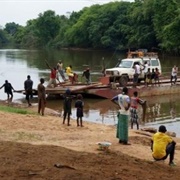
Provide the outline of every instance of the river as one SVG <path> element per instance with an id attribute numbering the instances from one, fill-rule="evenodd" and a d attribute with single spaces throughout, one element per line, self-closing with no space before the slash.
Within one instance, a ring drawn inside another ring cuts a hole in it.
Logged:
<path id="1" fill-rule="evenodd" d="M 65 50 L 61 50 L 57 51 L 51 50 L 47 51 L 37 50 L 30 50 L 8 49 L 0 49 L 0 85 L 2 85 L 6 79 L 13 85 L 14 89 L 18 90 L 22 90 L 24 87 L 24 82 L 26 79 L 27 75 L 30 75 L 34 83 L 34 88 L 36 88 L 40 78 L 43 77 L 48 83 L 50 71 L 45 64 L 45 60 L 47 60 L 51 67 L 54 67 L 60 59 L 63 63 L 65 68 L 66 67 L 71 64 L 73 68 L 78 74 L 82 74 L 82 72 L 88 65 L 90 68 L 93 76 L 93 80 L 97 81 L 97 75 L 99 75 L 101 71 L 103 63 L 107 68 L 114 67 L 116 64 L 118 59 L 124 58 L 127 55 L 116 52 L 100 51 L 95 51 Z M 174 131 L 180 138 L 180 128 L 178 128 L 180 125 L 180 99 L 179 95 L 167 95 L 169 96 L 154 97 L 146 98 L 148 106 L 147 111 L 146 122 L 141 124 L 142 127 L 146 126 L 151 127 L 157 127 L 161 124 L 166 124 L 168 131 Z M 94 99 L 86 98 L 84 100 L 85 104 L 84 111 L 84 115 L 83 119 L 86 121 L 91 121 L 93 122 L 114 125 L 117 123 L 117 108 L 110 100 L 104 99 Z M 180 57 L 170 57 L 162 55 L 160 58 L 162 66 L 162 72 L 170 70 L 175 64 L 179 66 L 178 62 L 180 62 Z M 48 99 L 47 107 L 51 108 L 56 110 L 62 114 L 62 99 Z M 18 93 L 14 93 L 14 102 L 24 103 L 25 99 L 24 95 Z M 0 99 L 5 101 L 6 95 L 2 88 L 0 91 Z M 74 107 L 72 113 L 72 118 L 75 119 L 76 118 L 75 109 Z M 37 103 L 37 97 L 33 97 L 33 103 Z"/>

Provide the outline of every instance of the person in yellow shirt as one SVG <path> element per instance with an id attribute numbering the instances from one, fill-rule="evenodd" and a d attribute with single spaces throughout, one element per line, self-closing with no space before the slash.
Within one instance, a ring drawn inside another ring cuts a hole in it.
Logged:
<path id="1" fill-rule="evenodd" d="M 167 131 L 165 126 L 163 125 L 162 124 L 159 128 L 159 132 L 155 133 L 152 138 L 152 145 L 151 143 L 152 155 L 153 157 L 156 161 L 168 159 L 167 158 L 169 154 L 169 165 L 172 166 L 177 165 L 173 162 L 174 158 L 175 148 L 176 143 L 171 137 L 166 134 L 165 135 L 166 131 Z"/>
<path id="2" fill-rule="evenodd" d="M 75 73 L 73 73 L 72 68 L 72 67 L 70 64 L 66 69 L 66 73 L 72 83 L 72 84 L 77 81 L 78 77 L 79 76 Z"/>
<path id="3" fill-rule="evenodd" d="M 74 74 L 72 70 L 72 66 L 70 65 L 66 68 L 66 72 L 68 76 L 74 77 Z"/>

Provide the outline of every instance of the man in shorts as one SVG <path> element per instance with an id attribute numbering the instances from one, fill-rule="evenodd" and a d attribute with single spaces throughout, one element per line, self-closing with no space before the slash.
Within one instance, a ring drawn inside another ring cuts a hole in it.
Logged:
<path id="1" fill-rule="evenodd" d="M 137 108 L 138 110 L 138 104 L 139 104 L 143 105 L 147 102 L 143 100 L 138 97 L 138 93 L 136 90 L 133 94 L 133 96 L 131 98 L 130 114 L 131 125 L 131 129 L 133 129 L 133 124 L 135 123 L 137 126 L 137 131 L 139 128 L 139 118 Z"/>

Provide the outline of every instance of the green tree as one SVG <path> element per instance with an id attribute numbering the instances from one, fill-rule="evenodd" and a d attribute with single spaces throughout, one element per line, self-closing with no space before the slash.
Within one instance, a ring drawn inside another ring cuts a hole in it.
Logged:
<path id="1" fill-rule="evenodd" d="M 4 30 L 9 34 L 12 36 L 14 36 L 14 35 L 17 31 L 20 26 L 21 25 L 14 23 L 16 22 L 12 22 L 10 23 L 6 23 L 5 28 Z"/>
<path id="2" fill-rule="evenodd" d="M 69 26 L 69 21 L 68 17 L 67 17 L 63 15 L 64 16 L 60 16 L 60 28 L 58 34 L 55 38 L 53 42 L 54 45 L 52 46 L 55 48 L 59 48 L 67 46 L 67 42 L 65 38 L 65 33 L 68 28 L 70 25 Z"/>
<path id="3" fill-rule="evenodd" d="M 129 33 L 127 34 L 128 44 L 129 48 L 145 48 L 150 49 L 155 46 L 156 46 L 157 43 L 155 33 L 154 33 L 152 21 L 153 17 L 153 9 L 151 8 L 151 4 L 152 0 L 136 0 L 135 2 L 131 4 L 131 8 L 130 8 L 128 13 L 129 15 L 129 27 L 128 29 Z"/>
<path id="4" fill-rule="evenodd" d="M 4 30 L 0 29 L 0 48 L 1 48 L 7 45 L 9 41 L 8 39 L 8 35 L 7 34 Z"/>
<path id="5" fill-rule="evenodd" d="M 154 30 L 159 41 L 159 46 L 166 51 L 174 51 L 176 52 L 180 50 L 180 37 L 179 33 L 180 25 L 180 4 L 179 0 L 165 0 L 157 1 L 159 0 L 154 0 L 154 3 L 152 8 L 154 9 L 154 19 L 153 17 Z"/>
<path id="6" fill-rule="evenodd" d="M 53 40 L 58 34 L 60 26 L 60 20 L 59 16 L 55 15 L 55 12 L 50 10 L 49 10 L 43 13 L 40 13 L 38 18 L 36 19 L 36 23 L 35 27 L 37 30 L 37 34 L 36 34 L 40 41 L 40 45 L 43 47 L 47 46 L 49 42 Z"/>
<path id="7" fill-rule="evenodd" d="M 37 20 L 35 19 L 33 20 L 29 20 L 27 23 L 26 27 L 23 29 L 22 30 L 22 37 L 21 46 L 28 48 L 28 47 L 31 48 L 35 47 L 36 48 L 40 48 L 40 43 L 39 45 L 40 40 L 37 35 L 38 34 L 36 26 L 36 22 Z"/>

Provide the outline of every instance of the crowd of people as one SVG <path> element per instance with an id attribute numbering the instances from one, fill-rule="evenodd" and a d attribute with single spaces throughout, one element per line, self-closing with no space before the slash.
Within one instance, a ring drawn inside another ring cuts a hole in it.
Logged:
<path id="1" fill-rule="evenodd" d="M 64 125 L 67 117 L 67 125 L 70 126 L 70 120 L 72 104 L 72 101 L 75 97 L 76 99 L 74 106 L 77 110 L 77 126 L 79 126 L 83 127 L 82 116 L 83 118 L 83 108 L 84 104 L 82 95 L 78 94 L 77 96 L 71 95 L 71 92 L 68 88 L 62 96 L 64 100 L 63 103 L 63 112 L 64 110 L 63 119 L 63 123 Z M 50 70 L 50 79 L 47 85 L 47 87 L 55 87 L 59 84 L 57 84 L 57 79 L 60 83 L 58 76 L 58 72 L 64 82 L 66 80 L 65 76 L 65 72 L 66 73 L 72 83 L 76 82 L 78 77 L 77 74 L 72 71 L 72 67 L 70 64 L 64 71 L 63 66 L 63 64 L 60 60 L 57 64 L 57 67 L 52 67 L 48 64 L 47 60 L 45 63 Z M 44 86 L 45 80 L 44 78 L 40 78 L 40 82 L 37 86 L 38 104 L 38 114 L 44 116 L 45 109 L 46 105 L 46 87 Z M 28 106 L 32 106 L 31 101 L 33 97 L 33 80 L 32 80 L 30 75 L 27 75 L 27 79 L 24 82 L 24 90 L 25 98 L 27 102 Z M 7 95 L 7 99 L 8 103 L 12 102 L 13 96 L 13 92 L 17 92 L 16 91 L 8 80 L 5 80 L 5 82 L 0 88 L 0 89 L 4 88 L 4 91 Z M 82 72 L 82 77 L 85 77 L 85 81 L 88 85 L 90 82 L 90 69 L 88 68 Z"/>
<path id="2" fill-rule="evenodd" d="M 48 83 L 47 87 L 58 87 L 56 86 L 60 85 L 66 81 L 70 81 L 73 84 L 77 82 L 78 82 L 78 74 L 74 72 L 73 73 L 72 65 L 67 66 L 65 69 L 64 69 L 62 60 L 61 62 L 60 60 L 55 67 L 50 67 L 50 66 L 46 60 L 46 63 L 47 67 L 51 70 L 50 77 L 50 79 Z M 89 84 L 91 83 L 91 79 L 90 70 L 91 69 L 87 68 L 82 72 L 82 77 L 84 78 L 86 83 Z"/>
<path id="3" fill-rule="evenodd" d="M 144 74 L 144 81 L 146 86 L 151 85 L 155 85 L 153 84 L 157 85 L 156 84 L 160 86 L 160 75 L 161 75 L 158 68 L 153 69 L 155 68 L 152 69 L 152 70 L 147 66 L 149 66 L 147 62 L 145 62 L 142 69 L 141 68 L 140 64 L 137 62 L 136 64 L 135 62 L 134 69 L 135 71 L 133 81 L 135 87 L 138 83 L 138 80 L 141 73 L 143 72 Z"/>
<path id="4" fill-rule="evenodd" d="M 110 100 L 119 106 L 118 120 L 116 136 L 119 140 L 119 143 L 125 145 L 130 145 L 128 137 L 129 121 L 130 119 L 130 126 L 132 130 L 134 125 L 135 123 L 138 131 L 139 129 L 139 125 L 138 104 L 142 105 L 143 109 L 146 105 L 146 101 L 139 98 L 138 96 L 138 92 L 134 90 L 133 96 L 129 98 L 128 92 L 128 88 L 124 87 L 121 94 L 119 94 Z M 169 155 L 169 166 L 175 166 L 174 159 L 175 145 L 176 145 L 175 141 L 169 136 L 165 134 L 167 130 L 165 126 L 161 125 L 158 132 L 154 134 L 151 141 L 152 157 L 157 161 L 161 160 L 165 160 Z M 75 99 L 74 106 L 76 109 L 76 115 L 77 127 L 83 127 L 83 112 L 84 104 L 83 97 L 80 93 L 76 96 L 71 94 L 71 89 L 66 89 L 65 93 L 61 95 L 63 99 L 63 124 L 65 124 L 67 119 L 67 126 L 70 126 L 70 120 L 72 112 L 72 107 L 73 99 Z M 38 113 L 43 116 L 45 111 L 46 103 L 46 89 L 44 85 L 45 79 L 40 77 L 40 81 L 37 87 L 38 99 Z M 47 87 L 51 87 L 52 83 L 56 88 L 57 84 L 56 80 L 60 80 L 57 77 L 57 73 L 59 73 L 64 81 L 66 80 L 63 68 L 63 63 L 60 61 L 58 62 L 57 67 L 50 67 L 46 60 L 47 67 L 51 70 L 49 83 L 48 83 Z M 156 82 L 159 84 L 159 78 L 160 74 L 158 69 L 152 69 L 152 72 L 148 66 L 146 62 L 144 66 L 145 82 L 147 86 L 151 83 Z M 27 102 L 29 107 L 31 104 L 31 100 L 33 97 L 33 82 L 29 74 L 24 82 L 24 88 Z M 5 82 L 0 88 L 0 89 L 4 87 L 4 92 L 7 93 L 7 98 L 8 102 L 12 101 L 13 97 L 13 91 L 16 91 L 6 79 Z M 72 83 L 72 84 L 77 80 L 78 76 L 72 71 L 72 67 L 70 64 L 66 69 L 66 73 Z M 176 84 L 177 79 L 178 67 L 174 66 L 171 73 L 171 84 Z M 90 73 L 90 69 L 88 68 L 83 71 L 82 77 L 84 77 L 87 84 L 91 83 Z M 140 65 L 135 63 L 135 68 L 134 83 L 137 83 L 138 78 L 140 71 Z"/>
<path id="5" fill-rule="evenodd" d="M 112 101 L 113 102 L 119 106 L 118 120 L 116 136 L 119 140 L 119 143 L 125 145 L 130 145 L 128 137 L 128 130 L 129 118 L 131 121 L 131 128 L 133 128 L 133 123 L 136 123 L 137 127 L 139 130 L 138 117 L 137 111 L 138 103 L 142 105 L 147 103 L 143 100 L 139 98 L 138 99 L 138 94 L 135 90 L 133 97 L 129 97 L 128 92 L 128 88 L 124 87 L 121 94 L 120 94 L 116 96 L 111 99 Z M 152 136 L 151 143 L 152 156 L 156 162 L 157 161 L 166 160 L 169 155 L 169 165 L 171 166 L 175 166 L 174 159 L 175 150 L 176 142 L 170 136 L 166 134 L 167 128 L 163 125 L 162 124 L 159 128 L 159 132 L 156 133 Z"/>
<path id="6" fill-rule="evenodd" d="M 135 87 L 138 83 L 138 80 L 141 73 L 143 72 L 144 74 L 144 78 L 145 86 L 153 85 L 157 85 L 160 86 L 160 78 L 161 74 L 158 68 L 152 69 L 149 68 L 148 66 L 149 66 L 147 62 L 145 62 L 142 69 L 141 70 L 141 66 L 137 61 L 137 64 L 136 62 L 134 66 L 135 74 L 134 72 L 133 83 Z M 170 81 L 171 85 L 175 85 L 177 81 L 178 68 L 175 64 L 171 71 Z"/>

